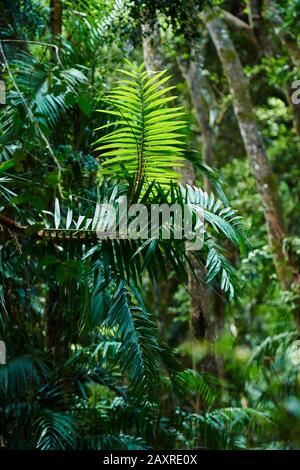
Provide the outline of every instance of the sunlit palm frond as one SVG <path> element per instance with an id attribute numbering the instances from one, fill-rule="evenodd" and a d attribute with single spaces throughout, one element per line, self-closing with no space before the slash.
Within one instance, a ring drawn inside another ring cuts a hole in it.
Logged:
<path id="1" fill-rule="evenodd" d="M 107 96 L 107 102 L 112 105 L 112 110 L 99 110 L 116 117 L 117 121 L 113 125 L 118 125 L 118 129 L 100 137 L 97 141 L 98 146 L 96 150 L 100 152 L 102 166 L 104 174 L 122 174 L 122 166 L 125 166 L 127 174 L 134 178 L 133 188 L 134 194 L 138 191 L 143 181 L 149 183 L 155 181 L 163 185 L 179 179 L 180 175 L 171 168 L 182 166 L 183 156 L 183 136 L 181 131 L 186 125 L 181 107 L 170 108 L 166 105 L 177 97 L 173 96 L 164 96 L 164 94 L 174 88 L 173 86 L 165 88 L 161 88 L 169 79 L 164 70 L 150 77 L 143 66 L 137 67 L 128 62 L 131 70 L 119 70 L 126 77 Z M 98 129 L 108 128 L 109 124 Z"/>

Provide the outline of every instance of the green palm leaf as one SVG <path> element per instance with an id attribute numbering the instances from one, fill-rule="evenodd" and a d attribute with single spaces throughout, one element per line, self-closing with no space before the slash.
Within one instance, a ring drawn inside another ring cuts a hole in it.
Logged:
<path id="1" fill-rule="evenodd" d="M 61 412 L 54 412 L 51 410 L 46 410 L 43 416 L 38 419 L 35 424 L 36 428 L 36 437 L 37 441 L 36 445 L 39 450 L 62 450 L 68 448 L 75 448 L 75 446 L 77 435 L 77 427 L 73 417 Z"/>
<path id="2" fill-rule="evenodd" d="M 167 92 L 171 91 L 174 87 L 160 88 L 171 78 L 165 75 L 166 71 L 159 72 L 150 78 L 144 69 L 144 65 L 137 67 L 129 62 L 130 70 L 119 70 L 128 78 L 119 81 L 119 85 L 108 94 L 107 101 L 113 106 L 113 110 L 98 110 L 117 117 L 116 125 L 119 127 L 97 140 L 97 150 L 100 152 L 104 174 L 113 174 L 122 175 L 121 165 L 125 166 L 129 176 L 133 177 L 133 192 L 136 193 L 141 186 L 143 181 L 148 182 L 156 181 L 164 186 L 172 181 L 176 181 L 180 178 L 180 174 L 173 170 L 183 165 L 183 137 L 180 131 L 186 126 L 186 122 L 182 119 L 183 113 L 181 107 L 169 108 L 168 103 L 176 98 L 175 96 L 162 96 Z"/>
<path id="3" fill-rule="evenodd" d="M 122 339 L 121 347 L 118 352 L 117 357 L 123 370 L 128 373 L 130 381 L 134 388 L 134 392 L 144 400 L 149 392 L 155 391 L 157 384 L 159 365 L 159 357 L 160 349 L 157 338 L 157 328 L 154 322 L 149 318 L 148 314 L 138 307 L 131 307 L 129 303 L 128 294 L 124 282 L 121 282 L 115 292 L 112 304 L 103 325 L 117 331 L 117 336 Z"/>

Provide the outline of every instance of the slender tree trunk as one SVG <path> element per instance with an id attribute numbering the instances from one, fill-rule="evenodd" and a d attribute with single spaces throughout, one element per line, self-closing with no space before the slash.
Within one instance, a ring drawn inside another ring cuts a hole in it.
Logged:
<path id="1" fill-rule="evenodd" d="M 206 274 L 205 266 L 201 264 L 191 251 L 187 251 L 186 253 L 192 269 L 188 269 L 188 289 L 190 298 L 189 313 L 189 328 L 191 339 L 195 341 L 200 340 L 208 340 L 211 345 L 215 344 L 216 338 L 212 321 L 212 311 L 211 306 L 212 302 L 211 293 L 208 286 L 205 282 Z M 224 374 L 222 361 L 214 353 L 208 352 L 199 364 L 195 358 L 193 358 L 193 367 L 197 370 L 197 366 L 206 371 L 218 377 L 222 378 Z M 186 162 L 185 166 L 181 171 L 183 184 L 195 185 L 195 175 L 194 168 L 191 162 Z"/>
<path id="2" fill-rule="evenodd" d="M 209 326 L 209 293 L 207 287 L 204 283 L 205 275 L 204 269 L 195 258 L 191 252 L 187 252 L 190 262 L 193 267 L 195 274 L 189 268 L 188 273 L 188 284 L 190 296 L 190 331 L 192 338 L 197 339 L 202 338 L 206 338 L 210 335 L 211 329 Z M 161 49 L 161 44 L 158 24 L 151 29 L 149 25 L 143 25 L 143 44 L 144 60 L 146 67 L 149 72 L 156 71 L 164 69 L 163 59 Z M 188 184 L 195 185 L 195 173 L 192 163 L 187 161 L 185 167 L 181 168 L 182 182 Z"/>
<path id="3" fill-rule="evenodd" d="M 146 68 L 149 71 L 147 72 L 160 71 L 164 69 L 163 57 L 161 47 L 161 42 L 160 38 L 159 27 L 156 22 L 152 27 L 148 23 L 142 24 L 143 42 L 143 48 L 144 60 Z"/>
<path id="4" fill-rule="evenodd" d="M 56 354 L 56 350 L 58 333 L 56 326 L 57 326 L 57 318 L 59 315 L 59 289 L 52 275 L 49 281 L 49 290 L 47 295 L 44 313 L 45 329 L 45 347 L 49 354 L 54 358 Z"/>
<path id="5" fill-rule="evenodd" d="M 53 35 L 60 35 L 62 32 L 62 4 L 61 0 L 51 0 L 50 4 L 51 10 L 51 30 Z"/>
<path id="6" fill-rule="evenodd" d="M 268 34 L 269 26 L 269 22 L 267 19 L 268 15 L 262 11 L 262 6 L 258 0 L 250 0 L 248 12 L 249 24 L 242 22 L 243 28 L 237 26 L 237 24 L 233 21 L 228 22 L 228 15 L 232 17 L 233 15 L 223 10 L 221 11 L 225 21 L 236 29 L 241 30 L 249 37 L 249 28 L 252 36 L 251 40 L 257 49 L 260 56 L 273 57 L 280 56 L 281 52 L 274 41 L 272 41 Z M 295 103 L 290 99 L 294 91 L 291 86 L 291 82 L 284 87 L 284 93 L 287 101 L 294 115 L 294 127 L 297 134 L 300 135 L 300 105 Z M 268 11 L 270 19 L 273 20 L 269 10 L 264 10 Z M 295 47 L 298 48 L 297 44 L 294 40 Z M 281 42 L 285 48 L 285 44 L 282 40 Z M 270 22 L 274 25 L 274 20 Z M 295 59 L 291 61 L 295 64 Z"/>
<path id="7" fill-rule="evenodd" d="M 213 136 L 211 127 L 209 123 L 209 114 L 205 96 L 204 95 L 203 90 L 205 90 L 205 82 L 202 71 L 203 69 L 203 58 L 200 52 L 195 46 L 194 51 L 194 58 L 186 62 L 179 59 L 178 61 L 182 74 L 186 81 L 191 99 L 193 105 L 198 126 L 202 136 L 203 154 L 203 160 L 207 165 L 212 166 L 214 161 L 213 150 Z"/>
<path id="8" fill-rule="evenodd" d="M 277 1 L 275 0 L 265 0 L 265 15 L 269 20 L 273 26 L 275 32 L 279 38 L 282 44 L 290 56 L 292 61 L 296 67 L 300 67 L 300 51 L 296 36 L 284 26 L 283 21 L 278 10 Z"/>
<path id="9" fill-rule="evenodd" d="M 293 113 L 293 120 L 294 128 L 297 134 L 300 136 L 300 104 L 292 101 L 292 96 L 295 90 L 291 88 L 290 83 L 289 86 L 286 86 L 286 93 L 287 100 Z"/>
<path id="10" fill-rule="evenodd" d="M 199 131 L 202 137 L 202 158 L 203 162 L 210 166 L 214 165 L 215 159 L 213 149 L 213 133 L 209 121 L 209 110 L 207 101 L 204 92 L 206 88 L 205 79 L 203 75 L 204 62 L 203 53 L 204 44 L 193 44 L 191 48 L 193 59 L 186 61 L 178 59 L 178 63 L 182 74 L 186 81 L 192 104 L 194 108 Z M 202 285 L 201 289 L 198 290 L 198 295 L 203 299 L 202 302 L 205 306 L 205 311 L 211 311 L 213 305 L 214 321 L 216 331 L 221 332 L 224 325 L 225 312 L 221 292 L 218 290 L 210 295 L 206 286 Z M 191 323 L 195 325 L 191 327 L 191 331 L 203 328 L 202 324 L 206 322 L 201 312 L 194 311 L 191 305 Z M 204 189 L 208 192 L 211 188 L 208 179 L 204 177 Z M 205 269 L 201 266 L 201 273 L 196 273 L 200 279 L 205 278 Z M 199 270 L 199 266 L 194 266 L 195 271 Z M 221 364 L 219 364 L 219 371 L 222 369 Z M 190 284 L 194 281 L 190 278 Z"/>
<path id="11" fill-rule="evenodd" d="M 274 261 L 280 282 L 285 289 L 290 289 L 296 274 L 284 253 L 282 243 L 285 236 L 281 204 L 276 180 L 269 163 L 262 135 L 258 129 L 250 95 L 249 84 L 238 55 L 230 38 L 227 27 L 224 23 L 217 15 L 215 11 L 209 11 L 203 13 L 203 18 L 217 51 L 225 72 L 233 99 L 234 107 L 235 112 L 246 151 L 250 160 L 253 173 L 261 196 L 271 249 L 273 253 Z"/>
<path id="12" fill-rule="evenodd" d="M 261 9 L 258 0 L 250 0 L 249 5 L 249 16 L 255 37 L 256 37 L 258 46 L 258 52 L 262 55 L 273 57 L 277 54 L 277 47 L 268 35 L 267 32 L 267 26 L 266 21 L 261 12 Z"/>
<path id="13" fill-rule="evenodd" d="M 258 1 L 256 0 L 251 0 L 250 5 L 253 21 L 253 28 L 255 36 L 257 37 L 261 53 L 267 57 L 274 57 L 280 55 L 280 52 L 277 47 L 275 43 L 271 41 L 271 40 L 266 33 L 267 27 L 266 23 L 267 21 L 263 13 L 259 8 Z M 294 116 L 294 128 L 297 134 L 300 135 L 300 104 L 294 103 L 291 98 L 294 91 L 291 86 L 291 83 L 286 85 L 284 92 L 286 97 L 288 105 L 289 104 Z M 294 63 L 294 60 L 291 61 Z"/>

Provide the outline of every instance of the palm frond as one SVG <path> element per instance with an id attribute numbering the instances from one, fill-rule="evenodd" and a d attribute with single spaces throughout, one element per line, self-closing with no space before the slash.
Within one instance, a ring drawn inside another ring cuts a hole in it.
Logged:
<path id="1" fill-rule="evenodd" d="M 117 331 L 117 336 L 121 338 L 121 346 L 118 351 L 117 358 L 125 372 L 128 373 L 130 381 L 134 386 L 135 391 L 145 400 L 147 394 L 155 391 L 158 383 L 159 357 L 160 349 L 157 338 L 157 329 L 147 313 L 140 308 L 130 306 L 127 290 L 123 281 L 116 288 L 111 307 L 103 324 L 103 325 Z"/>
<path id="2" fill-rule="evenodd" d="M 0 393 L 7 396 L 19 396 L 23 394 L 27 389 L 28 385 L 28 380 L 32 384 L 38 385 L 42 380 L 42 376 L 39 371 L 37 366 L 31 357 L 27 355 L 23 355 L 15 358 L 11 360 L 6 364 L 1 366 L 0 371 Z"/>
<path id="3" fill-rule="evenodd" d="M 180 388 L 182 393 L 186 394 L 187 392 L 191 394 L 195 394 L 200 397 L 207 406 L 212 408 L 216 401 L 219 397 L 219 393 L 212 387 L 207 378 L 205 374 L 201 374 L 194 370 L 190 369 L 187 369 L 182 372 L 176 374 L 175 382 Z"/>
<path id="4" fill-rule="evenodd" d="M 247 429 L 255 425 L 263 425 L 270 426 L 271 422 L 267 415 L 264 413 L 252 408 L 245 408 L 234 407 L 230 408 L 221 408 L 202 415 L 194 414 L 187 416 L 187 422 L 193 423 L 197 428 L 200 437 L 195 439 L 194 445 L 208 449 L 222 449 L 224 450 L 245 449 L 245 440 L 243 436 Z"/>
<path id="5" fill-rule="evenodd" d="M 163 97 L 163 95 L 175 87 L 161 88 L 171 78 L 165 75 L 166 71 L 159 72 L 150 78 L 144 69 L 144 65 L 137 67 L 129 62 L 130 70 L 119 70 L 126 77 L 107 95 L 107 101 L 113 105 L 113 110 L 99 110 L 116 117 L 117 121 L 106 126 L 118 126 L 117 129 L 99 138 L 96 143 L 100 145 L 95 149 L 100 152 L 103 170 L 104 174 L 116 174 L 124 176 L 122 166 L 126 167 L 126 173 L 134 178 L 133 189 L 134 194 L 139 190 L 143 181 L 147 183 L 155 181 L 163 185 L 179 179 L 180 175 L 171 168 L 182 166 L 183 156 L 183 137 L 181 131 L 186 126 L 186 122 L 182 118 L 183 113 L 180 107 L 172 108 L 166 107 L 168 103 L 177 97 L 173 96 Z"/>
<path id="6" fill-rule="evenodd" d="M 97 51 L 101 55 L 101 46 L 107 41 L 109 41 L 109 34 L 111 29 L 115 27 L 124 12 L 125 0 L 115 0 L 111 2 L 100 2 L 93 0 L 65 0 L 65 6 L 70 12 L 70 16 L 64 20 L 68 23 L 68 30 L 72 30 L 72 40 L 68 45 L 77 59 L 78 53 L 84 55 L 86 61 L 91 57 L 94 62 Z M 82 41 L 82 35 L 83 33 L 86 41 Z M 73 49 L 75 43 L 77 47 Z"/>
<path id="7" fill-rule="evenodd" d="M 249 365 L 253 364 L 253 363 L 261 361 L 265 356 L 273 357 L 277 354 L 280 354 L 282 356 L 286 353 L 287 349 L 292 345 L 294 341 L 297 337 L 297 332 L 285 332 L 273 336 L 269 336 L 262 341 L 262 343 L 257 346 L 254 350 L 248 362 Z"/>
<path id="8" fill-rule="evenodd" d="M 204 220 L 208 222 L 217 232 L 221 231 L 225 236 L 225 237 L 238 246 L 242 254 L 246 253 L 247 246 L 245 238 L 239 229 L 241 222 L 241 216 L 237 216 L 237 211 L 229 207 L 224 207 L 222 202 L 216 199 L 213 193 L 209 194 L 200 188 L 188 185 L 184 186 L 179 184 L 179 188 L 183 202 L 189 205 L 190 208 L 196 212 L 199 211 L 203 216 Z"/>
<path id="9" fill-rule="evenodd" d="M 124 434 L 103 434 L 99 435 L 92 435 L 84 436 L 80 441 L 80 449 L 107 450 L 144 450 L 149 448 L 146 444 L 142 438 Z"/>
<path id="10" fill-rule="evenodd" d="M 221 288 L 224 292 L 229 294 L 229 299 L 233 299 L 234 295 L 234 285 L 233 280 L 236 278 L 233 266 L 229 262 L 226 258 L 221 252 L 221 249 L 212 239 L 208 238 L 206 244 L 208 249 L 208 253 L 206 261 L 206 282 L 210 284 L 217 276 L 220 276 L 221 284 L 220 282 Z"/>
<path id="11" fill-rule="evenodd" d="M 45 410 L 43 416 L 38 419 L 34 424 L 36 431 L 36 447 L 41 450 L 54 450 L 75 449 L 76 441 L 78 434 L 78 428 L 73 417 L 63 412 L 55 412 L 51 410 Z"/>
<path id="12" fill-rule="evenodd" d="M 73 68 L 62 70 L 53 69 L 53 64 L 46 62 L 42 63 L 36 59 L 33 55 L 27 53 L 23 53 L 10 64 L 15 71 L 14 73 L 16 82 L 27 103 L 36 119 L 41 123 L 53 127 L 57 122 L 61 112 L 69 107 L 65 97 L 69 93 L 75 94 L 78 86 L 86 81 L 86 77 L 80 70 Z M 21 98 L 16 91 L 11 91 L 7 99 L 15 106 L 22 104 Z"/>

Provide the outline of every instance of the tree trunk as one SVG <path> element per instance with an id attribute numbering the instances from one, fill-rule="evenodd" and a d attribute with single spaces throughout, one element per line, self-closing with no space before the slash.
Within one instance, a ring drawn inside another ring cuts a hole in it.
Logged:
<path id="1" fill-rule="evenodd" d="M 251 29 L 254 39 L 253 43 L 258 50 L 259 56 L 273 57 L 280 56 L 281 52 L 278 48 L 274 41 L 272 41 L 268 34 L 268 22 L 264 15 L 259 1 L 257 0 L 250 0 L 249 5 L 249 21 L 250 25 L 246 27 Z M 300 105 L 293 102 L 291 98 L 294 91 L 290 82 L 284 88 L 284 92 L 286 100 L 292 111 L 294 116 L 294 128 L 297 134 L 300 135 Z M 247 30 L 242 30 L 247 33 Z M 224 13 L 223 9 L 221 13 Z"/>
<path id="2" fill-rule="evenodd" d="M 284 26 L 283 21 L 279 13 L 276 0 L 266 0 L 266 4 L 265 13 L 266 16 L 274 27 L 275 32 L 279 38 L 282 44 L 290 56 L 291 59 L 295 66 L 299 68 L 300 66 L 300 50 L 297 41 L 297 39 L 291 31 L 287 30 Z"/>
<path id="3" fill-rule="evenodd" d="M 260 2 L 257 0 L 250 0 L 249 5 L 249 15 L 255 37 L 257 38 L 258 52 L 262 55 L 273 57 L 277 54 L 277 47 L 268 35 L 266 20 L 261 13 Z"/>
<path id="4" fill-rule="evenodd" d="M 62 5 L 61 0 L 51 0 L 50 4 L 51 10 L 51 30 L 53 35 L 60 35 L 62 32 Z"/>
<path id="5" fill-rule="evenodd" d="M 182 74 L 186 81 L 192 104 L 194 108 L 199 131 L 202 137 L 202 158 L 203 162 L 212 167 L 215 161 L 213 149 L 213 133 L 209 121 L 209 110 L 207 101 L 204 92 L 206 88 L 205 79 L 202 72 L 204 65 L 203 50 L 204 44 L 199 45 L 193 44 L 191 50 L 194 58 L 187 61 L 178 59 L 179 66 Z M 223 328 L 225 315 L 224 304 L 222 300 L 222 294 L 218 289 L 210 295 L 206 286 L 202 285 L 198 292 L 199 296 L 203 299 L 204 310 L 211 314 L 213 309 L 214 317 L 214 323 L 216 331 L 221 332 Z M 206 321 L 201 312 L 197 312 L 191 305 L 191 331 L 196 331 Z M 201 274 L 199 271 L 199 266 L 193 266 L 200 280 L 205 278 L 205 269 L 201 266 Z M 208 179 L 204 177 L 204 189 L 209 192 L 211 189 Z M 190 284 L 195 282 L 190 278 Z"/>
<path id="6" fill-rule="evenodd" d="M 143 42 L 143 52 L 145 65 L 148 72 L 159 71 L 164 69 L 163 57 L 161 47 L 161 42 L 160 38 L 159 27 L 156 22 L 152 27 L 148 23 L 142 24 Z"/>
<path id="7" fill-rule="evenodd" d="M 253 110 L 248 81 L 237 53 L 229 35 L 228 30 L 223 21 L 217 16 L 216 12 L 211 10 L 203 13 L 203 19 L 209 32 L 223 66 L 229 85 L 231 93 L 233 98 L 234 108 L 241 134 L 251 165 L 254 176 L 261 196 L 271 249 L 272 249 L 275 265 L 281 285 L 286 289 L 290 289 L 292 283 L 295 278 L 293 268 L 283 251 L 282 241 L 285 235 L 282 214 L 281 203 L 278 191 L 275 177 L 270 167 L 264 143 L 262 136 L 257 126 L 256 119 Z"/>
<path id="8" fill-rule="evenodd" d="M 44 312 L 45 330 L 45 347 L 49 354 L 54 358 L 56 355 L 57 338 L 59 333 L 57 330 L 57 318 L 59 315 L 59 289 L 52 275 L 49 281 L 49 289 L 47 294 L 45 308 Z"/>
<path id="9" fill-rule="evenodd" d="M 209 326 L 209 292 L 207 287 L 204 283 L 205 275 L 204 269 L 195 258 L 191 252 L 187 252 L 190 262 L 195 272 L 195 275 L 190 268 L 188 271 L 188 285 L 190 297 L 190 334 L 193 339 L 206 338 L 210 335 L 211 329 Z M 159 30 L 157 24 L 151 29 L 149 25 L 143 25 L 143 44 L 144 60 L 146 68 L 149 72 L 156 71 L 164 69 Z M 182 178 L 182 182 L 191 185 L 195 185 L 195 173 L 192 163 L 187 161 L 185 166 L 181 170 Z"/>
<path id="10" fill-rule="evenodd" d="M 212 321 L 212 312 L 211 305 L 212 301 L 210 289 L 205 282 L 206 274 L 205 266 L 201 264 L 191 251 L 186 251 L 187 256 L 192 269 L 188 268 L 188 289 L 190 298 L 189 313 L 189 328 L 191 339 L 195 341 L 202 340 L 207 340 L 212 346 L 216 342 L 216 337 Z M 208 351 L 200 363 L 193 356 L 193 368 L 197 369 L 197 365 L 201 369 L 221 378 L 225 375 L 222 361 L 212 352 Z M 192 163 L 187 161 L 185 167 L 181 169 L 182 177 L 183 184 L 195 185 L 195 173 Z"/>
<path id="11" fill-rule="evenodd" d="M 290 83 L 286 88 L 286 93 L 287 100 L 293 113 L 293 121 L 294 129 L 299 136 L 300 136 L 300 104 L 292 101 L 292 96 L 295 90 L 291 88 Z"/>
<path id="12" fill-rule="evenodd" d="M 186 81 L 191 99 L 193 105 L 198 126 L 202 136 L 203 154 L 203 160 L 207 165 L 212 166 L 214 160 L 213 156 L 212 137 L 212 130 L 209 123 L 209 113 L 207 107 L 206 99 L 203 92 L 205 88 L 205 82 L 202 71 L 203 67 L 203 58 L 200 51 L 197 50 L 197 46 L 193 47 L 194 58 L 186 62 L 179 59 L 178 61 L 182 74 Z"/>
<path id="13" fill-rule="evenodd" d="M 260 11 L 258 5 L 257 0 L 251 0 L 251 8 L 253 9 L 253 13 L 254 21 L 253 20 L 254 31 L 258 38 L 260 45 L 260 49 L 263 54 L 268 57 L 274 57 L 280 55 L 280 52 L 274 43 L 269 38 L 266 33 L 266 20 L 264 16 Z M 294 116 L 294 128 L 297 134 L 300 135 L 300 104 L 294 103 L 292 100 L 292 95 L 294 91 L 291 86 L 293 84 L 289 83 L 285 86 L 285 90 L 284 90 L 287 101 L 291 108 Z M 295 60 L 291 57 L 291 53 L 289 53 L 293 63 L 295 64 Z M 281 41 L 284 47 L 286 45 Z M 270 20 L 272 17 L 270 14 Z"/>

